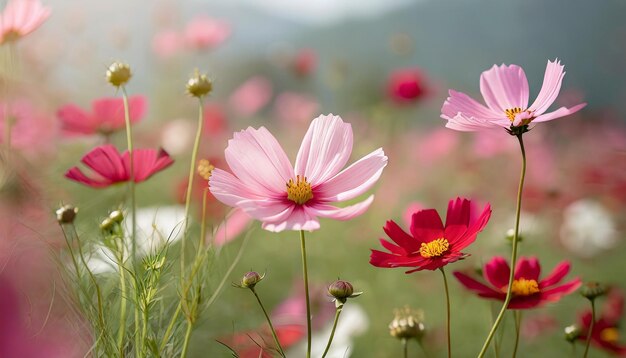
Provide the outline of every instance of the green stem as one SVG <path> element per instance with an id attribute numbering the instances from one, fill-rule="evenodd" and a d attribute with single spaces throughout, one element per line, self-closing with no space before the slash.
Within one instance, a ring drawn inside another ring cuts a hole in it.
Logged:
<path id="1" fill-rule="evenodd" d="M 124 107 L 125 122 L 127 141 L 127 147 L 129 154 L 130 178 L 129 183 L 129 187 L 131 199 L 132 234 L 132 262 L 135 262 L 136 254 L 136 206 L 135 183 L 133 143 L 129 109 L 128 96 L 125 87 L 121 86 L 122 95 Z"/>
<path id="2" fill-rule="evenodd" d="M 522 316 L 522 312 L 518 310 L 515 310 L 514 313 L 515 323 L 516 333 L 512 357 L 515 358 L 517 353 L 519 342 L 521 328 Z"/>
<path id="3" fill-rule="evenodd" d="M 197 155 L 199 148 L 203 125 L 203 104 L 201 96 L 198 100 L 198 119 L 197 130 L 193 148 L 192 149 L 190 166 L 187 187 L 185 203 L 185 221 L 182 240 L 181 241 L 181 277 L 183 277 L 182 273 L 184 272 L 185 266 L 185 243 L 188 235 L 189 223 L 189 216 L 191 197 L 196 168 Z"/>
<path id="4" fill-rule="evenodd" d="M 286 357 L 283 349 L 280 343 L 270 318 L 259 296 L 254 288 L 250 288 L 250 289 L 256 298 L 263 312 L 271 330 L 272 335 L 276 345 L 279 352 L 282 357 Z"/>
<path id="5" fill-rule="evenodd" d="M 450 305 L 450 301 L 448 285 L 447 278 L 443 267 L 441 267 L 440 270 L 442 274 L 443 278 L 446 298 L 447 318 L 447 342 L 448 356 L 449 358 L 452 356 L 451 351 L 451 320 Z"/>
<path id="6" fill-rule="evenodd" d="M 404 337 L 401 341 L 403 348 L 403 356 L 404 358 L 408 358 L 408 340 L 405 338 Z"/>
<path id="7" fill-rule="evenodd" d="M 478 356 L 479 358 L 483 358 L 495 333 L 503 318 L 512 297 L 512 289 L 514 278 L 517 257 L 521 209 L 522 195 L 525 176 L 527 163 L 526 162 L 526 157 L 522 134 L 517 135 L 520 146 L 522 158 L 522 167 L 518 189 L 516 209 L 516 215 L 514 233 L 512 244 L 512 251 L 510 265 L 510 273 L 505 300 L 499 313 Z"/>
<path id="8" fill-rule="evenodd" d="M 494 345 L 493 343 L 495 357 L 498 358 L 499 358 L 499 341 L 497 337 L 494 340 Z M 490 304 L 489 309 L 490 310 L 492 325 L 495 320 L 495 318 L 494 307 Z"/>
<path id="9" fill-rule="evenodd" d="M 587 333 L 585 350 L 584 353 L 583 357 L 586 358 L 588 354 L 589 349 L 593 330 L 595 323 L 595 301 L 594 299 L 590 299 L 592 317 L 591 319 L 591 323 L 589 329 Z"/>
<path id="10" fill-rule="evenodd" d="M 188 346 L 190 339 L 193 325 L 191 321 L 187 320 L 187 327 L 182 350 L 181 354 L 181 358 L 185 358 L 187 354 Z"/>
<path id="11" fill-rule="evenodd" d="M 343 303 L 339 303 L 336 308 L 336 312 L 334 320 L 333 325 L 328 342 L 322 356 L 322 358 L 326 357 L 327 354 L 331 346 L 340 315 L 343 309 L 344 304 Z"/>
<path id="12" fill-rule="evenodd" d="M 306 357 L 310 358 L 311 354 L 311 334 L 312 336 L 311 327 L 311 314 L 309 292 L 308 277 L 307 262 L 305 241 L 305 237 L 304 230 L 300 230 L 301 251 L 302 257 L 302 263 L 304 280 L 305 296 L 306 300 L 307 324 L 307 350 Z"/>
<path id="13" fill-rule="evenodd" d="M 182 300 L 177 306 L 177 307 L 167 327 L 161 342 L 161 344 L 159 348 L 159 351 L 163 351 L 171 334 L 178 317 L 180 315 L 182 308 Z"/>
<path id="14" fill-rule="evenodd" d="M 118 346 L 120 357 L 125 357 L 124 348 L 124 341 L 126 321 L 126 302 L 127 298 L 125 276 L 125 269 L 123 265 L 123 256 L 118 257 L 118 267 L 120 274 L 120 288 L 121 292 L 120 309 L 120 319 L 118 335 Z"/>

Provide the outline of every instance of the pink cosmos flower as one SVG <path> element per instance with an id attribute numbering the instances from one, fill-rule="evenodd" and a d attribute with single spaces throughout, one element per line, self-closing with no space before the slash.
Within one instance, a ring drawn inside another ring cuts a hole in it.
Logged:
<path id="1" fill-rule="evenodd" d="M 603 305 L 602 310 L 596 319 L 591 335 L 591 343 L 598 348 L 618 356 L 626 357 L 626 343 L 620 340 L 620 330 L 622 318 L 624 310 L 624 297 L 622 293 L 614 289 L 611 289 Z M 578 339 L 582 341 L 586 341 L 589 330 L 591 328 L 592 314 L 590 310 L 588 310 L 579 315 L 579 325 L 581 329 Z"/>
<path id="2" fill-rule="evenodd" d="M 305 48 L 298 51 L 294 56 L 292 65 L 294 73 L 298 76 L 303 77 L 307 77 L 311 75 L 315 70 L 317 66 L 317 54 L 313 49 Z"/>
<path id="3" fill-rule="evenodd" d="M 558 285 L 568 273 L 571 265 L 568 261 L 560 262 L 548 276 L 541 280 L 539 279 L 541 268 L 538 260 L 534 257 L 520 257 L 516 267 L 512 290 L 513 296 L 507 308 L 512 309 L 528 309 L 538 307 L 551 302 L 557 302 L 564 296 L 576 291 L 582 283 L 578 277 L 564 284 Z M 492 286 L 486 285 L 464 273 L 457 271 L 453 274 L 464 287 L 482 297 L 504 301 L 509 282 L 510 268 L 507 262 L 504 258 L 496 256 L 483 267 L 484 279 Z"/>
<path id="4" fill-rule="evenodd" d="M 582 103 L 570 108 L 561 107 L 552 112 L 545 113 L 558 96 L 565 73 L 564 68 L 558 60 L 548 62 L 542 87 L 535 101 L 529 107 L 529 88 L 526 76 L 522 68 L 516 65 L 508 65 L 494 66 L 490 69 L 482 73 L 480 80 L 480 90 L 487 106 L 485 106 L 463 93 L 450 90 L 449 96 L 442 106 L 441 118 L 448 120 L 446 127 L 461 131 L 477 131 L 492 128 L 502 127 L 510 131 L 526 126 L 533 122 L 544 122 L 565 116 L 576 112 L 585 107 L 587 103 Z"/>
<path id="5" fill-rule="evenodd" d="M 204 15 L 196 17 L 189 22 L 186 27 L 184 33 L 184 37 L 187 45 L 191 48 L 200 50 L 213 48 L 225 41 L 231 35 L 231 27 L 227 22 L 220 20 L 214 19 Z"/>
<path id="6" fill-rule="evenodd" d="M 34 103 L 26 99 L 19 99 L 10 103 L 4 103 L 0 102 L 0 142 L 4 142 L 7 134 L 6 131 L 10 121 L 11 146 L 16 149 L 19 149 L 22 153 L 32 157 L 39 157 L 43 154 L 48 154 L 52 152 L 58 134 L 56 128 L 54 117 L 39 110 Z"/>
<path id="7" fill-rule="evenodd" d="M 283 92 L 277 96 L 274 102 L 274 113 L 278 120 L 282 122 L 283 125 L 294 127 L 296 125 L 305 124 L 319 109 L 320 105 L 317 99 L 312 96 L 295 92 Z"/>
<path id="8" fill-rule="evenodd" d="M 238 115 L 245 116 L 251 116 L 260 110 L 270 101 L 273 92 L 270 80 L 263 76 L 257 75 L 247 80 L 235 90 L 228 100 L 231 107 Z"/>
<path id="9" fill-rule="evenodd" d="M 81 160 L 84 164 L 92 170 L 94 175 L 90 178 L 82 172 L 78 167 L 74 167 L 68 170 L 64 176 L 69 179 L 94 188 L 103 188 L 114 184 L 128 181 L 131 177 L 130 168 L 130 158 L 128 150 L 121 155 L 113 145 L 103 145 L 95 148 L 85 155 Z M 146 180 L 156 173 L 170 166 L 174 162 L 164 150 L 157 151 L 153 149 L 133 149 L 133 155 L 134 173 L 133 178 L 136 183 L 142 182 Z"/>
<path id="10" fill-rule="evenodd" d="M 92 110 L 90 114 L 74 104 L 69 104 L 62 107 L 57 111 L 57 115 L 61 122 L 63 131 L 69 135 L 91 135 L 99 133 L 104 135 L 108 135 L 112 133 L 125 128 L 125 118 L 123 98 L 105 97 L 92 102 Z M 145 96 L 133 96 L 129 98 L 129 113 L 131 123 L 138 123 L 145 114 L 147 105 Z"/>
<path id="11" fill-rule="evenodd" d="M 343 170 L 352 152 L 353 137 L 351 125 L 342 121 L 341 117 L 330 114 L 320 116 L 311 123 L 298 152 L 294 168 L 278 142 L 264 126 L 258 129 L 250 128 L 234 134 L 225 151 L 225 158 L 233 174 L 220 169 L 214 169 L 209 180 L 210 190 L 217 199 L 227 205 L 241 208 L 250 216 L 263 222 L 263 229 L 278 232 L 284 230 L 315 230 L 320 228 L 318 217 L 324 217 L 347 221 L 365 212 L 373 200 L 373 194 L 362 202 L 342 208 L 334 207 L 331 203 L 353 199 L 368 190 L 378 180 L 388 160 L 381 147 Z"/>
<path id="12" fill-rule="evenodd" d="M 390 98 L 395 102 L 401 104 L 413 103 L 425 96 L 428 92 L 424 76 L 421 70 L 417 68 L 406 68 L 402 69 L 397 69 L 390 74 L 387 84 L 387 91 Z"/>
<path id="13" fill-rule="evenodd" d="M 177 54 L 181 49 L 184 42 L 182 36 L 177 31 L 173 30 L 163 30 L 154 35 L 152 42 L 152 49 L 160 58 L 165 59 L 169 58 Z"/>
<path id="14" fill-rule="evenodd" d="M 381 245 L 390 252 L 371 250 L 370 264 L 377 267 L 387 268 L 406 267 L 414 267 L 406 274 L 426 269 L 434 270 L 469 256 L 461 251 L 474 242 L 479 232 L 483 230 L 489 220 L 491 213 L 490 204 L 486 205 L 481 214 L 477 217 L 470 200 L 457 198 L 449 201 L 446 219 L 446 225 L 444 226 L 439 215 L 435 209 L 426 209 L 415 212 L 412 217 L 410 229 L 411 234 L 406 233 L 393 221 L 389 219 L 383 229 L 394 244 L 380 238 Z"/>
<path id="15" fill-rule="evenodd" d="M 37 29 L 50 15 L 50 8 L 44 6 L 37 0 L 9 0 L 4 10 L 0 15 L 0 44 L 15 41 L 27 35 Z"/>

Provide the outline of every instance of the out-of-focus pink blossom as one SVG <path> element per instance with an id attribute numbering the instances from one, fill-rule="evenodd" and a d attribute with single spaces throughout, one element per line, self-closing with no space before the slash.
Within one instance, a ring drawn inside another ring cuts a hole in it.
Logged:
<path id="1" fill-rule="evenodd" d="M 131 179 L 130 156 L 127 150 L 121 155 L 113 145 L 103 145 L 93 149 L 80 160 L 93 171 L 92 177 L 88 177 L 77 167 L 73 167 L 66 172 L 65 177 L 76 182 L 95 188 L 102 188 L 110 186 L 114 184 L 128 181 Z M 168 153 L 163 150 L 157 151 L 153 149 L 133 149 L 133 173 L 132 178 L 137 183 L 142 182 L 150 178 L 151 176 L 173 164 L 173 160 L 169 157 Z"/>
<path id="2" fill-rule="evenodd" d="M 245 116 L 251 116 L 263 108 L 270 100 L 272 96 L 272 84 L 268 78 L 258 75 L 249 79 L 237 88 L 230 97 L 229 102 L 230 106 L 238 115 Z"/>
<path id="3" fill-rule="evenodd" d="M 104 97 L 96 100 L 92 102 L 91 112 L 87 112 L 73 104 L 69 104 L 62 107 L 57 111 L 57 116 L 61 122 L 63 131 L 69 135 L 89 135 L 98 134 L 108 135 L 125 128 L 125 117 L 123 99 L 114 97 Z M 143 117 L 146 111 L 147 103 L 145 96 L 133 96 L 129 98 L 129 115 L 131 123 L 138 123 Z"/>
<path id="4" fill-rule="evenodd" d="M 44 6 L 37 0 L 10 0 L 0 15 L 0 44 L 16 41 L 32 32 L 42 25 L 42 24 L 49 16 L 51 11 L 50 8 Z"/>
<path id="5" fill-rule="evenodd" d="M 184 40 L 183 36 L 174 30 L 169 29 L 167 30 L 163 30 L 155 34 L 152 41 L 152 48 L 155 54 L 157 54 L 161 58 L 166 59 L 172 57 L 181 51 L 184 45 Z"/>
<path id="6" fill-rule="evenodd" d="M 298 76 L 303 77 L 307 77 L 311 75 L 315 70 L 317 66 L 317 54 L 313 49 L 305 48 L 298 51 L 295 55 L 293 59 L 292 66 L 294 73 Z"/>
<path id="7" fill-rule="evenodd" d="M 240 209 L 235 209 L 218 227 L 217 229 L 210 239 L 218 247 L 226 244 L 238 237 L 246 228 L 251 221 L 251 217 Z"/>
<path id="8" fill-rule="evenodd" d="M 501 127 L 510 130 L 526 126 L 532 123 L 544 122 L 569 115 L 578 111 L 584 107 L 586 103 L 579 104 L 570 108 L 561 107 L 552 112 L 545 113 L 558 96 L 565 73 L 564 68 L 558 60 L 548 62 L 542 87 L 535 101 L 529 107 L 529 88 L 527 79 L 523 69 L 516 65 L 508 65 L 494 66 L 490 69 L 482 73 L 480 80 L 480 90 L 487 107 L 463 93 L 450 90 L 449 96 L 442 106 L 441 117 L 447 121 L 446 127 L 461 131 L 476 131 Z"/>
<path id="9" fill-rule="evenodd" d="M 424 97 L 429 92 L 426 84 L 425 77 L 420 69 L 416 68 L 405 68 L 393 71 L 390 75 L 387 82 L 387 93 L 392 100 L 397 103 L 413 103 Z"/>
<path id="10" fill-rule="evenodd" d="M 210 178 L 210 190 L 217 199 L 227 205 L 241 208 L 253 218 L 262 221 L 264 229 L 277 232 L 284 230 L 315 230 L 320 228 L 318 217 L 325 217 L 337 220 L 348 220 L 364 213 L 373 201 L 373 195 L 356 204 L 341 208 L 330 204 L 353 199 L 364 193 L 376 183 L 387 163 L 387 159 L 381 147 L 341 171 L 349 159 L 352 149 L 353 138 L 351 125 L 333 114 L 320 116 L 313 121 L 302 142 L 294 168 L 280 145 L 264 126 L 258 129 L 250 128 L 234 134 L 225 151 L 225 158 L 234 175 L 219 168 L 214 169 Z"/>
<path id="11" fill-rule="evenodd" d="M 274 111 L 277 119 L 286 125 L 302 124 L 307 122 L 314 114 L 318 112 L 320 105 L 316 98 L 310 95 L 293 92 L 283 92 L 278 95 L 274 102 Z"/>
<path id="12" fill-rule="evenodd" d="M 420 162 L 426 164 L 434 164 L 453 151 L 458 146 L 459 140 L 458 134 L 444 129 L 438 129 L 427 134 L 425 138 L 417 142 L 416 155 Z"/>
<path id="13" fill-rule="evenodd" d="M 224 134 L 228 126 L 226 114 L 224 109 L 221 105 L 213 103 L 208 103 L 204 106 L 204 110 L 203 114 L 204 118 L 203 134 L 210 137 L 218 136 Z"/>
<path id="14" fill-rule="evenodd" d="M 187 25 L 184 32 L 184 37 L 186 45 L 190 48 L 199 50 L 210 49 L 214 48 L 226 40 L 231 35 L 231 27 L 229 23 L 225 21 L 211 18 L 205 15 L 199 15 L 191 20 Z"/>
<path id="15" fill-rule="evenodd" d="M 407 228 L 411 226 L 412 218 L 413 214 L 419 211 L 426 209 L 426 207 L 420 203 L 416 202 L 412 202 L 407 205 L 407 206 L 402 216 L 403 222 Z"/>
<path id="16" fill-rule="evenodd" d="M 35 155 L 47 152 L 51 150 L 57 134 L 54 122 L 53 116 L 47 116 L 39 112 L 29 100 L 22 99 L 11 103 L 0 103 L 0 142 L 4 143 L 7 136 L 6 131 L 10 120 L 10 137 L 11 147 L 17 149 L 26 154 L 31 155 Z"/>

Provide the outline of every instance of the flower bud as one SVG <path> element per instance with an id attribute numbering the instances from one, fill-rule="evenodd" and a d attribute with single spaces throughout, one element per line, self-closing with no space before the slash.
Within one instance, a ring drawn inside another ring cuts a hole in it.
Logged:
<path id="1" fill-rule="evenodd" d="M 118 210 L 114 210 L 109 214 L 109 218 L 115 222 L 117 223 L 121 223 L 123 221 L 124 217 L 122 211 Z"/>
<path id="2" fill-rule="evenodd" d="M 240 287 L 253 289 L 257 283 L 258 283 L 263 279 L 265 275 L 261 275 L 257 272 L 252 271 L 247 273 L 242 278 Z"/>
<path id="3" fill-rule="evenodd" d="M 581 333 L 581 332 L 580 328 L 576 325 L 571 325 L 564 328 L 564 336 L 567 341 L 571 343 L 574 343 L 579 337 Z"/>
<path id="4" fill-rule="evenodd" d="M 205 159 L 201 159 L 198 164 L 197 169 L 197 173 L 205 180 L 209 180 L 210 177 L 212 172 L 215 167 L 211 164 L 209 160 Z"/>
<path id="5" fill-rule="evenodd" d="M 608 290 L 607 286 L 597 282 L 588 282 L 583 284 L 579 291 L 582 296 L 590 300 L 594 300 L 595 298 L 606 294 Z"/>
<path id="6" fill-rule="evenodd" d="M 191 96 L 200 98 L 208 94 L 212 91 L 213 86 L 211 81 L 206 74 L 200 74 L 196 69 L 196 73 L 188 80 L 186 87 L 187 91 Z"/>
<path id="7" fill-rule="evenodd" d="M 516 231 L 512 228 L 506 231 L 506 239 L 512 243 L 514 238 L 515 232 Z M 523 237 L 518 231 L 518 235 L 517 240 L 518 242 L 522 242 L 523 241 Z"/>
<path id="8" fill-rule="evenodd" d="M 344 300 L 352 295 L 354 291 L 353 287 L 350 283 L 346 281 L 338 280 L 331 284 L 328 288 L 328 293 L 335 298 L 339 300 Z"/>
<path id="9" fill-rule="evenodd" d="M 413 338 L 420 340 L 423 336 L 425 332 L 425 326 L 423 323 L 423 312 L 420 310 L 418 311 L 410 309 L 408 306 L 401 310 L 397 309 L 395 312 L 395 318 L 389 325 L 390 335 L 399 339 L 409 339 Z"/>
<path id="10" fill-rule="evenodd" d="M 113 62 L 108 68 L 106 72 L 106 77 L 108 82 L 113 85 L 117 87 L 123 86 L 129 81 L 132 76 L 131 70 L 129 65 L 124 63 L 118 62 Z"/>
<path id="11" fill-rule="evenodd" d="M 64 205 L 57 209 L 56 211 L 57 221 L 61 224 L 69 224 L 73 223 L 78 211 L 78 208 L 74 207 L 70 205 Z"/>
<path id="12" fill-rule="evenodd" d="M 100 229 L 103 231 L 110 232 L 112 231 L 116 223 L 116 222 L 112 220 L 113 219 L 107 217 L 102 221 L 100 225 Z"/>

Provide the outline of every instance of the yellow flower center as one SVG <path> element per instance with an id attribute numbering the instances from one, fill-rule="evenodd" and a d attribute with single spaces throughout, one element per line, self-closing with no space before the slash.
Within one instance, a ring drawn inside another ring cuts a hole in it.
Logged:
<path id="1" fill-rule="evenodd" d="M 601 331 L 600 333 L 600 337 L 602 341 L 611 343 L 616 342 L 619 340 L 619 333 L 617 329 L 613 327 L 609 327 L 611 328 L 606 328 Z"/>
<path id="2" fill-rule="evenodd" d="M 215 167 L 211 164 L 209 160 L 205 159 L 201 159 L 198 163 L 197 170 L 197 172 L 203 179 L 208 180 L 210 177 L 212 172 Z"/>
<path id="3" fill-rule="evenodd" d="M 313 194 L 310 183 L 308 183 L 306 177 L 302 177 L 297 174 L 296 181 L 290 179 L 286 184 L 287 189 L 288 199 L 300 205 L 304 204 L 313 198 Z"/>
<path id="4" fill-rule="evenodd" d="M 518 114 L 523 112 L 523 111 L 520 107 L 516 107 L 514 108 L 505 110 L 505 113 L 509 120 L 512 122 L 515 120 L 515 116 Z"/>
<path id="5" fill-rule="evenodd" d="M 422 257 L 427 258 L 437 257 L 441 256 L 448 250 L 449 246 L 449 242 L 444 238 L 439 238 L 427 243 L 422 243 L 419 252 Z"/>
<path id="6" fill-rule="evenodd" d="M 512 290 L 513 295 L 518 296 L 529 296 L 536 293 L 540 292 L 539 286 L 536 280 L 529 280 L 522 278 L 513 281 Z M 502 289 L 503 293 L 507 291 L 507 286 L 504 286 Z"/>

